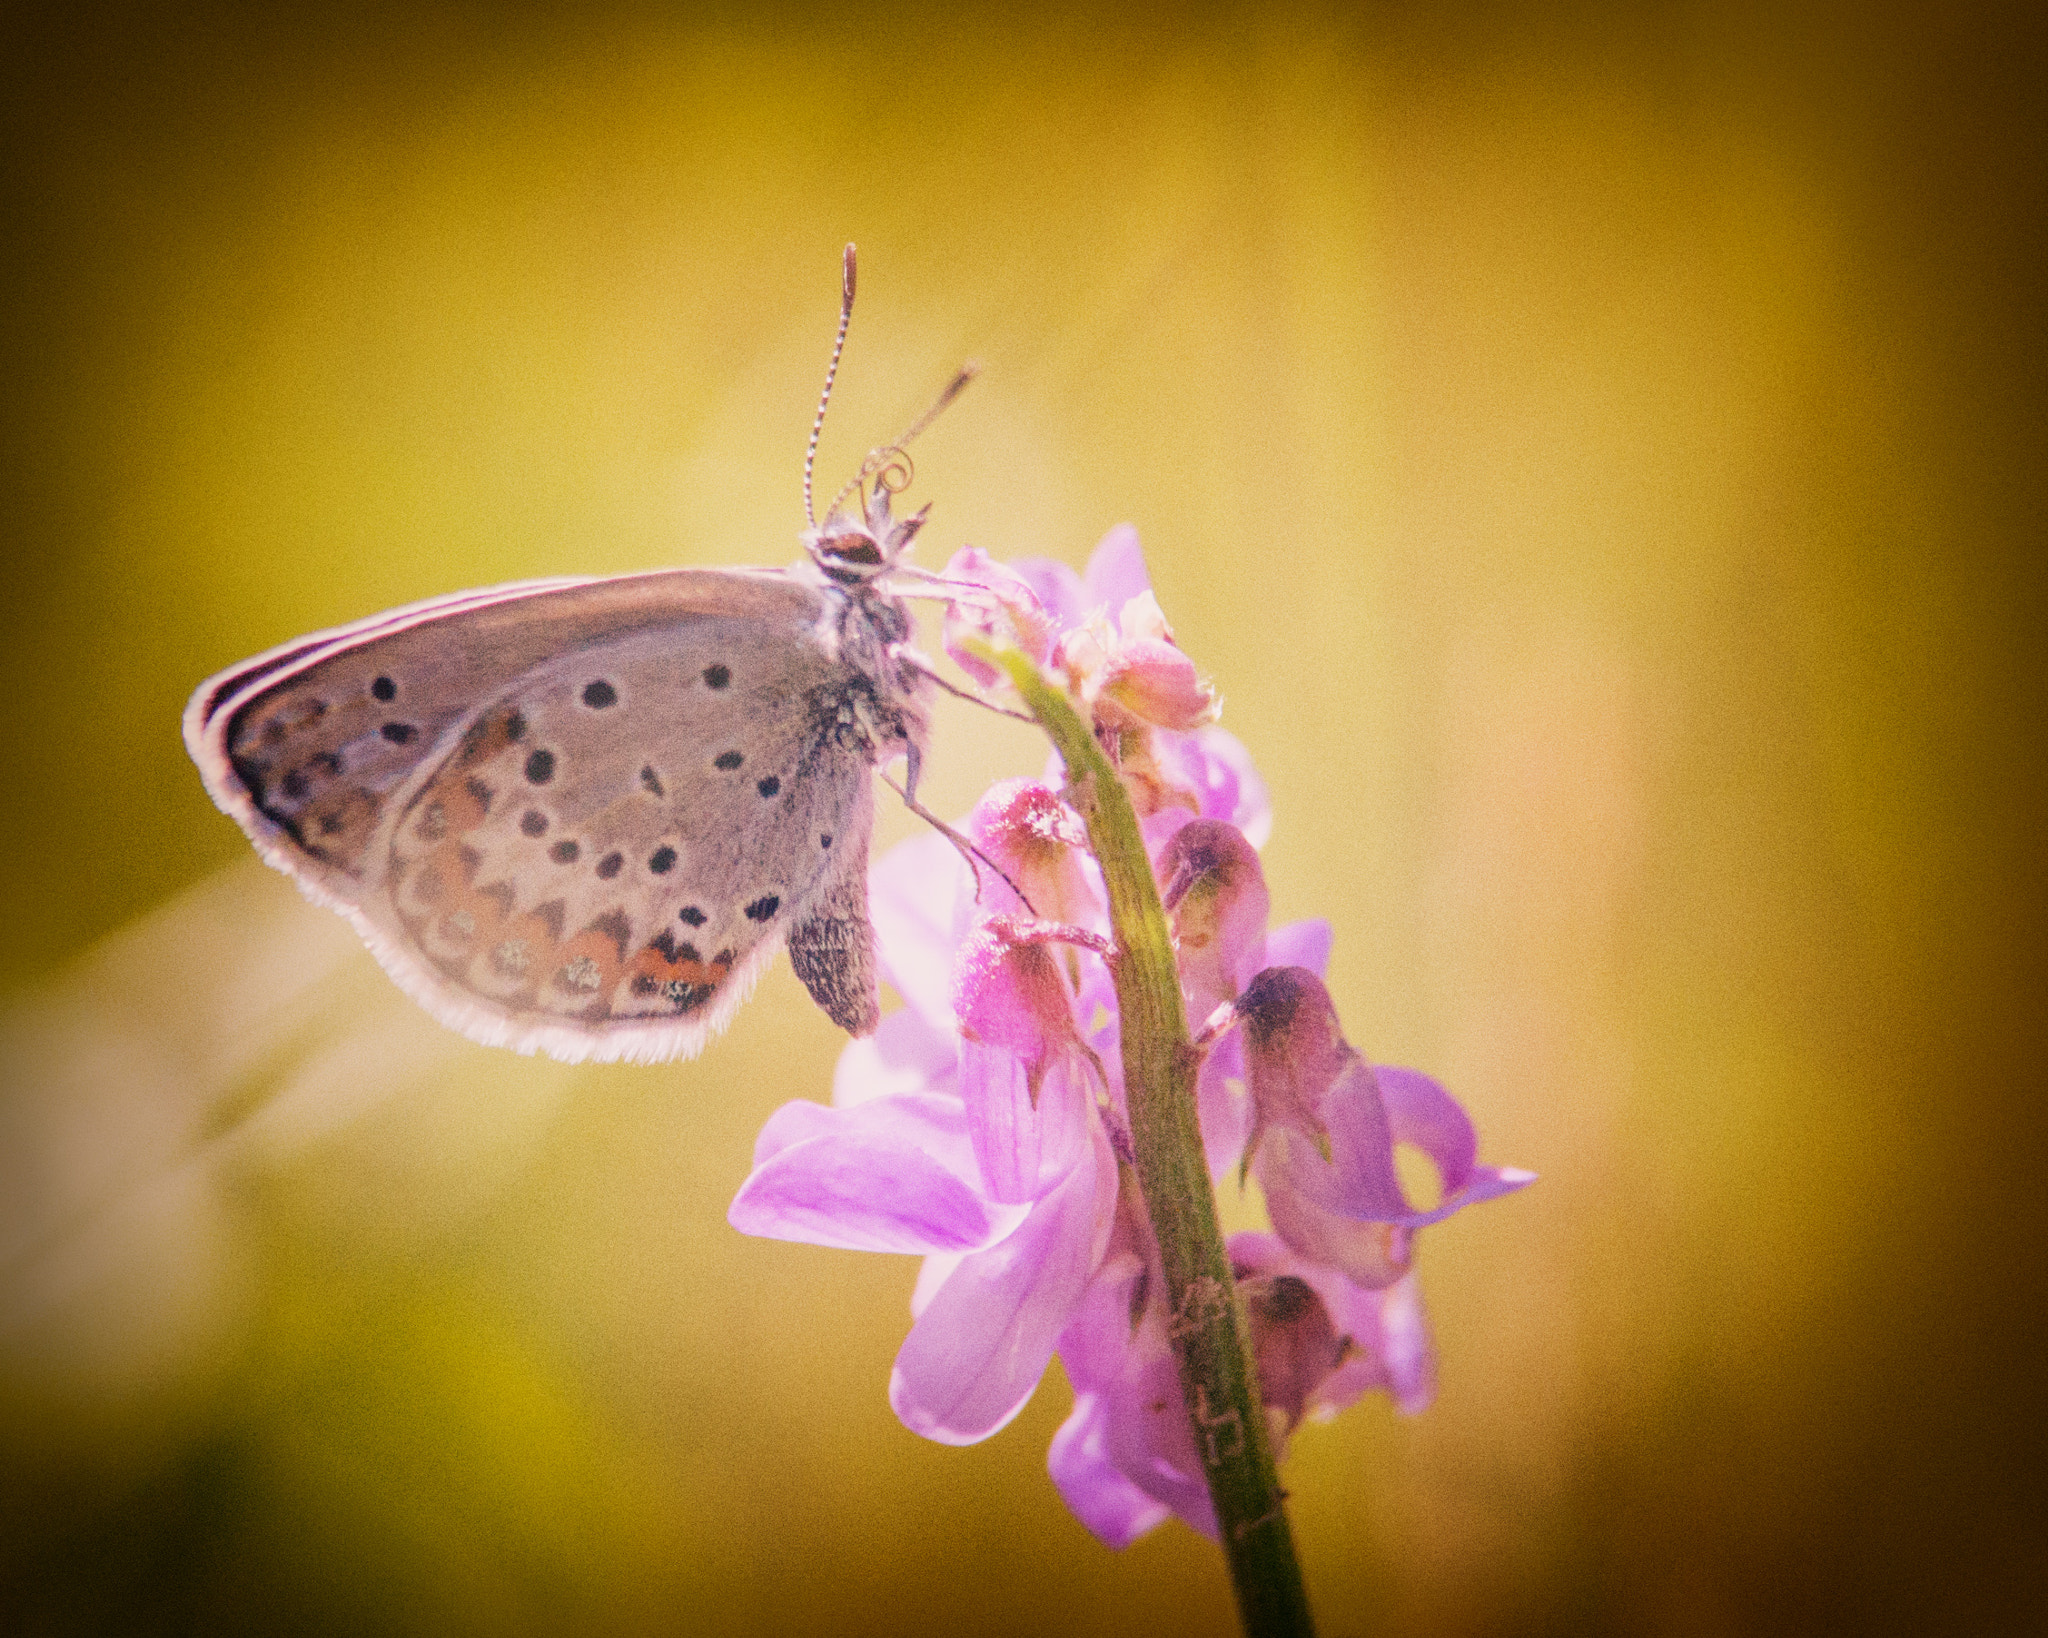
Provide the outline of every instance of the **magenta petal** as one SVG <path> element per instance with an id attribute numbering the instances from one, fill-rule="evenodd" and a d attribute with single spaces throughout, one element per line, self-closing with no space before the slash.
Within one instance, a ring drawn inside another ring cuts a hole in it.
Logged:
<path id="1" fill-rule="evenodd" d="M 1415 1145 L 1428 1154 L 1439 1171 L 1444 1196 L 1434 1210 L 1410 1213 L 1406 1221 L 1415 1228 L 1438 1222 L 1469 1205 L 1511 1193 L 1535 1180 L 1535 1174 L 1521 1169 L 1476 1166 L 1477 1137 L 1462 1107 L 1433 1078 L 1413 1069 L 1377 1065 L 1374 1072 L 1395 1142 Z"/>
<path id="2" fill-rule="evenodd" d="M 1007 1239 L 961 1262 L 920 1315 L 898 1354 L 889 1387 L 892 1405 L 907 1428 L 939 1443 L 966 1444 L 985 1438 L 1007 1423 L 1030 1398 L 1107 1242 L 1115 1207 L 1115 1165 L 1106 1141 L 1097 1129 L 1091 1158 L 1074 1167 L 1060 1185 L 1039 1201 Z"/>
<path id="3" fill-rule="evenodd" d="M 1153 1500 L 1124 1477 L 1107 1456 L 1108 1406 L 1094 1394 L 1077 1395 L 1072 1412 L 1053 1437 L 1048 1454 L 1048 1470 L 1070 1511 L 1106 1545 L 1121 1550 L 1171 1516 L 1168 1507 Z"/>
<path id="4" fill-rule="evenodd" d="M 1325 979 L 1333 938 L 1330 922 L 1320 919 L 1310 919 L 1287 924 L 1268 933 L 1265 960 L 1270 966 L 1299 966 L 1307 969 Z"/>
<path id="5" fill-rule="evenodd" d="M 1092 553 L 1083 577 L 1083 611 L 1106 607 L 1112 615 L 1119 613 L 1127 601 L 1150 589 L 1151 584 L 1135 526 L 1125 523 L 1111 528 L 1102 538 Z"/>
<path id="6" fill-rule="evenodd" d="M 744 1233 L 849 1249 L 905 1253 L 976 1250 L 998 1241 L 1016 1225 L 1019 1214 L 991 1208 L 971 1182 L 973 1162 L 961 1106 L 949 1098 L 911 1095 L 872 1100 L 848 1110 L 797 1101 L 771 1115 L 757 1142 L 755 1167 L 727 1212 L 731 1224 Z"/>

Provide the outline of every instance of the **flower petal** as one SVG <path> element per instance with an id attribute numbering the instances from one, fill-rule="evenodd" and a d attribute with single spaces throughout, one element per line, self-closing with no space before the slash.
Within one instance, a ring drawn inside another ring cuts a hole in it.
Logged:
<path id="1" fill-rule="evenodd" d="M 1307 1282 L 1323 1302 L 1337 1331 L 1351 1340 L 1351 1352 L 1311 1397 L 1310 1414 L 1320 1419 L 1334 1415 L 1370 1391 L 1388 1391 L 1403 1414 L 1415 1414 L 1427 1407 L 1435 1390 L 1435 1353 L 1416 1278 L 1411 1274 L 1379 1289 L 1365 1289 L 1351 1282 L 1331 1266 L 1301 1258 L 1275 1235 L 1244 1232 L 1230 1236 L 1229 1252 L 1234 1268 L 1258 1274 L 1291 1274 Z"/>
<path id="2" fill-rule="evenodd" d="M 852 1039 L 842 1049 L 835 1066 L 831 1103 L 844 1108 L 890 1094 L 926 1092 L 955 1094 L 957 1082 L 958 1043 L 954 1037 L 933 1027 L 919 1010 L 908 1006 L 883 1016 L 873 1036 Z"/>
<path id="3" fill-rule="evenodd" d="M 1155 735 L 1155 754 L 1161 767 L 1177 783 L 1196 796 L 1201 817 L 1224 820 L 1237 826 L 1256 849 L 1264 847 L 1273 826 L 1268 792 L 1245 746 L 1226 730 L 1210 725 L 1193 734 L 1161 733 Z"/>
<path id="4" fill-rule="evenodd" d="M 1108 1547 L 1122 1549 L 1167 1519 L 1171 1509 L 1137 1489 L 1110 1460 L 1108 1454 L 1109 1406 L 1098 1394 L 1078 1394 L 1070 1415 L 1055 1434 L 1048 1452 L 1047 1468 L 1070 1511 Z"/>
<path id="5" fill-rule="evenodd" d="M 772 1115 L 757 1141 L 756 1167 L 736 1195 L 727 1218 L 744 1233 L 849 1249 L 906 1253 L 977 1250 L 999 1242 L 1017 1226 L 1023 1212 L 991 1206 L 970 1180 L 976 1175 L 963 1109 L 955 1099 L 915 1095 L 878 1098 L 845 1110 L 797 1100 Z"/>
<path id="6" fill-rule="evenodd" d="M 1009 561 L 1008 568 L 1033 589 L 1042 606 L 1061 630 L 1080 624 L 1088 612 L 1090 603 L 1080 576 L 1067 564 L 1048 558 L 1027 557 Z"/>
<path id="7" fill-rule="evenodd" d="M 1219 1180 L 1238 1167 L 1251 1126 L 1251 1108 L 1245 1085 L 1242 1033 L 1233 1031 L 1220 1038 L 1205 1057 L 1197 1077 L 1197 1114 L 1210 1179 Z"/>
<path id="8" fill-rule="evenodd" d="M 925 1307 L 897 1355 L 890 1386 L 891 1403 L 907 1428 L 943 1444 L 968 1444 L 990 1436 L 1017 1414 L 1034 1390 L 1106 1244 L 1115 1209 L 1117 1170 L 1099 1126 L 1092 1133 L 1091 1157 L 1074 1167 L 1060 1185 L 1035 1204 L 1021 1224 L 1001 1242 L 962 1261 Z"/>
<path id="9" fill-rule="evenodd" d="M 948 1034 L 955 1028 L 949 992 L 953 957 L 972 907 L 972 883 L 967 868 L 945 837 L 932 833 L 900 843 L 871 867 L 869 905 L 883 975 L 935 1029 Z"/>
<path id="10" fill-rule="evenodd" d="M 1445 1219 L 1466 1206 L 1513 1192 L 1534 1181 L 1537 1174 L 1518 1168 L 1497 1168 L 1476 1166 L 1477 1137 L 1462 1107 L 1433 1078 L 1413 1069 L 1383 1066 L 1374 1070 L 1395 1142 L 1415 1145 L 1428 1154 L 1436 1166 L 1443 1185 L 1443 1198 L 1433 1210 L 1411 1214 L 1410 1221 L 1418 1227 Z"/>
<path id="11" fill-rule="evenodd" d="M 1194 1020 L 1205 1019 L 1220 1004 L 1233 998 L 1265 963 L 1265 932 L 1270 900 L 1257 854 L 1236 827 L 1219 820 L 1192 819 L 1175 833 L 1157 861 L 1164 907 L 1170 916 L 1183 988 L 1187 991 Z"/>
<path id="12" fill-rule="evenodd" d="M 1030 1202 L 1045 1195 L 1087 1152 L 1092 1085 L 1085 1083 L 1086 1063 L 1076 1051 L 1061 1051 L 1046 1064 L 1033 1097 L 1030 1068 L 1014 1052 L 970 1039 L 962 1043 L 960 1087 L 983 1189 L 993 1201 Z"/>
<path id="13" fill-rule="evenodd" d="M 1082 581 L 1083 609 L 1106 608 L 1119 611 L 1132 599 L 1152 588 L 1135 526 L 1124 523 L 1112 527 L 1102 538 L 1091 555 Z"/>
<path id="14" fill-rule="evenodd" d="M 1272 966 L 1301 966 L 1326 979 L 1333 938 L 1330 922 L 1320 919 L 1311 919 L 1286 924 L 1267 933 L 1266 961 Z"/>

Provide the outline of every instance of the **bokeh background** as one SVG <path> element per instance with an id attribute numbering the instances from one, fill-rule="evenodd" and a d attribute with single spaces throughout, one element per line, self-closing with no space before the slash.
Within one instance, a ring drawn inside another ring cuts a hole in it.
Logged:
<path id="1" fill-rule="evenodd" d="M 1230 1632 L 1217 1556 L 1178 1525 L 1111 1555 L 1061 1510 L 1042 1461 L 1069 1395 L 1055 1370 L 1016 1425 L 971 1451 L 920 1443 L 885 1405 L 913 1265 L 739 1238 L 722 1218 L 770 1109 L 826 1090 L 839 1039 L 781 966 L 722 1043 L 688 1066 L 572 1070 L 468 1046 L 427 1022 L 209 806 L 177 740 L 178 710 L 200 676 L 293 634 L 457 587 L 541 574 L 792 559 L 801 449 L 834 318 L 839 246 L 860 242 L 863 292 L 822 470 L 842 475 L 970 355 L 986 374 L 918 447 L 928 563 L 963 542 L 1078 561 L 1110 523 L 1141 527 L 1162 601 L 1272 785 L 1275 915 L 1334 920 L 1333 988 L 1352 1037 L 1379 1059 L 1431 1067 L 1468 1102 L 1491 1160 L 1537 1168 L 1540 1186 L 1431 1231 L 1422 1255 L 1444 1386 L 1417 1421 L 1373 1403 L 1299 1437 L 1288 1475 L 1312 1593 L 1330 1634 L 2005 1631 L 2045 1597 L 2041 773 L 2043 60 L 2023 7 L 1745 4 L 1024 9 L 584 6 L 546 14 L 429 2 L 306 9 L 14 4 L 0 23 L 7 735 L 0 947 L 0 1622 L 11 1632 Z M 990 778 L 1040 766 L 1029 733 L 961 710 L 941 717 L 934 802 L 959 812 Z"/>

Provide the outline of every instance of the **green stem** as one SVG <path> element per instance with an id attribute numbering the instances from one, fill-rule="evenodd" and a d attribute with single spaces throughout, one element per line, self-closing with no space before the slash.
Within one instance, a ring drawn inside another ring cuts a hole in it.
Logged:
<path id="1" fill-rule="evenodd" d="M 1244 1315 L 1216 1217 L 1195 1111 L 1197 1055 L 1190 1044 L 1170 934 L 1130 797 L 1089 728 L 1070 703 L 1023 655 L 1009 650 L 988 655 L 1003 666 L 1066 763 L 1071 799 L 1084 819 L 1106 883 L 1118 956 L 1116 971 L 1126 1098 L 1137 1172 L 1162 1260 L 1173 1349 L 1247 1638 L 1307 1638 L 1314 1631 L 1268 1436 Z"/>

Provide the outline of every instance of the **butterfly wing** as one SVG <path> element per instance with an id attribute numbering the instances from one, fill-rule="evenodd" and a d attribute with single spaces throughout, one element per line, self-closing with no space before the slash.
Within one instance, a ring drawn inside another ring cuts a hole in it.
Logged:
<path id="1" fill-rule="evenodd" d="M 479 1040 L 569 1058 L 664 1058 L 692 1053 L 727 1020 L 786 935 L 805 983 L 835 1020 L 858 1032 L 874 1025 L 874 990 L 864 882 L 872 805 L 868 747 L 852 726 L 854 698 L 873 685 L 842 660 L 833 637 L 831 594 L 777 572 L 682 570 L 601 580 L 536 582 L 432 601 L 287 645 L 201 685 L 187 711 L 186 737 L 213 797 L 310 896 L 347 913 L 393 976 L 444 1021 Z"/>

